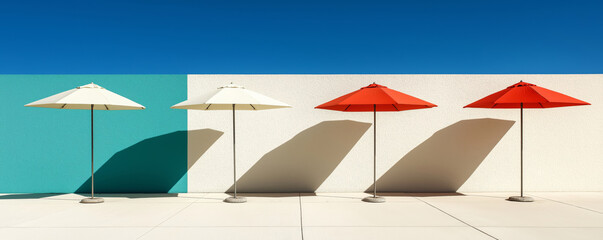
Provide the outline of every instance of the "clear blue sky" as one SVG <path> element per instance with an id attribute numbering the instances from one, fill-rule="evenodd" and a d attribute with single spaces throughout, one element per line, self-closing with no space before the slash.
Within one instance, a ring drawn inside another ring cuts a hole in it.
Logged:
<path id="1" fill-rule="evenodd" d="M 181 0 L 91 1 L 38 1 L 17 0 L 0 2 L 0 73 L 437 73 L 603 73 L 603 1 L 495 1 L 491 0 L 469 1 L 313 1 L 185 1 Z"/>

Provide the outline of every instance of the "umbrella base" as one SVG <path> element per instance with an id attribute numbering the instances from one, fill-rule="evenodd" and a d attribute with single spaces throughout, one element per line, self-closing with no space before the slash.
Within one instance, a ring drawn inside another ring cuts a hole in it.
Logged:
<path id="1" fill-rule="evenodd" d="M 104 201 L 104 199 L 102 198 L 85 198 L 81 200 L 80 203 L 88 204 L 91 203 L 103 203 Z"/>
<path id="2" fill-rule="evenodd" d="M 381 197 L 378 196 L 374 197 L 372 196 L 368 196 L 370 197 L 366 197 L 362 199 L 362 201 L 372 203 L 384 203 L 385 201 L 385 199 Z"/>
<path id="3" fill-rule="evenodd" d="M 507 199 L 508 201 L 525 202 L 532 202 L 534 201 L 532 197 L 522 196 L 512 196 Z"/>
<path id="4" fill-rule="evenodd" d="M 247 202 L 246 198 L 245 197 L 241 197 L 239 196 L 237 197 L 229 197 L 225 199 L 224 198 L 224 202 L 229 203 L 243 203 Z"/>

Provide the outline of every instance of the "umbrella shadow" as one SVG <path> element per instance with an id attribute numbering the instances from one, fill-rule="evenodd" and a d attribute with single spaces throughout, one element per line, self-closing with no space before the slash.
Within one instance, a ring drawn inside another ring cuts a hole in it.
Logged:
<path id="1" fill-rule="evenodd" d="M 366 131 L 370 128 L 371 124 L 347 120 L 340 121 L 323 121 L 297 134 L 293 138 L 267 153 L 244 174 L 237 181 L 237 192 L 252 193 L 273 193 L 278 192 L 282 193 L 301 192 L 310 193 L 315 191 L 334 170 Z M 235 186 L 231 186 L 226 192 L 233 192 Z"/>
<path id="2" fill-rule="evenodd" d="M 441 192 L 455 193 L 466 181 L 512 126 L 516 121 L 484 118 L 486 119 L 472 119 L 460 121 L 438 131 L 429 138 L 409 152 L 377 180 L 377 191 L 382 192 L 428 192 L 432 193 Z M 366 189 L 367 193 L 372 192 L 374 185 Z"/>
<path id="3" fill-rule="evenodd" d="M 178 131 L 149 138 L 141 141 L 116 153 L 95 172 L 95 193 L 167 193 L 184 177 L 188 170 L 196 161 L 202 155 L 212 146 L 223 133 L 212 129 L 201 129 L 190 131 Z M 89 193 L 91 188 L 91 179 L 89 178 L 75 192 L 80 193 Z M 187 145 L 187 139 L 194 140 L 189 142 L 201 143 L 195 146 Z"/>

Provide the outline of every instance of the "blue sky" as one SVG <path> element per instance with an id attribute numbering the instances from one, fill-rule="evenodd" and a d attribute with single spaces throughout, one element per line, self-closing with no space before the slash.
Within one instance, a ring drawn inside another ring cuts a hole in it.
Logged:
<path id="1" fill-rule="evenodd" d="M 603 73 L 603 3 L 596 1 L 355 1 L 186 1 L 181 0 L 163 1 L 152 0 L 122 1 L 24 1 L 0 2 L 0 73 L 294 73 L 588 73 Z"/>

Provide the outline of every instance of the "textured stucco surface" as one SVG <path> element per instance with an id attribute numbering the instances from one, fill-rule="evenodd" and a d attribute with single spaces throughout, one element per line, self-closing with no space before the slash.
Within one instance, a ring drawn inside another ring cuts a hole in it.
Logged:
<path id="1" fill-rule="evenodd" d="M 291 109 L 237 112 L 237 177 L 247 174 L 260 161 L 275 162 L 270 153 L 287 147 L 306 155 L 303 150 L 310 141 L 300 139 L 299 133 L 316 134 L 316 125 L 324 121 L 350 120 L 370 124 L 352 148 L 338 148 L 345 157 L 334 160 L 336 165 L 317 188 L 316 192 L 347 192 L 366 191 L 372 184 L 372 165 L 373 147 L 372 113 L 358 113 L 317 110 L 315 106 L 374 82 L 436 104 L 437 108 L 399 112 L 377 113 L 377 175 L 378 179 L 403 159 L 394 172 L 413 174 L 409 177 L 390 175 L 388 188 L 396 187 L 390 183 L 399 179 L 406 190 L 420 191 L 449 189 L 461 191 L 519 191 L 519 109 L 462 109 L 463 106 L 522 80 L 589 102 L 592 106 L 524 110 L 524 153 L 525 191 L 603 191 L 603 147 L 603 75 L 589 75 L 188 75 L 188 98 L 192 97 L 232 82 L 292 105 Z M 232 113 L 228 111 L 198 111 L 188 110 L 188 130 L 210 129 L 208 136 L 189 137 L 189 155 L 188 192 L 220 192 L 228 190 L 233 183 L 232 166 Z M 496 145 L 489 149 L 487 144 L 474 156 L 472 146 L 481 141 L 474 139 L 497 127 L 501 129 L 488 140 Z M 287 155 L 288 151 L 282 151 L 277 158 L 302 166 L 299 171 L 308 171 L 299 158 Z M 274 169 L 267 171 L 271 164 L 263 164 L 262 174 L 277 173 L 283 169 L 283 165 L 274 164 Z M 446 141 L 466 149 L 447 149 Z M 311 145 L 306 151 L 329 151 Z M 449 152 L 456 154 L 449 159 L 445 154 Z M 465 128 L 471 130 L 472 134 L 463 134 Z M 465 157 L 472 158 L 472 162 L 465 162 Z M 207 139 L 215 142 L 208 147 Z M 491 120 L 464 121 L 485 118 Z M 429 176 L 435 173 L 448 176 Z M 198 145 L 203 145 L 203 149 L 194 149 Z M 329 129 L 335 132 L 346 129 Z"/>

